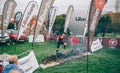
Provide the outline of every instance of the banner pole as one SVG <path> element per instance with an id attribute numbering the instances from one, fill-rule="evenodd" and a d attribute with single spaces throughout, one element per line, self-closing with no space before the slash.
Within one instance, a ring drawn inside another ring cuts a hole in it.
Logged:
<path id="1" fill-rule="evenodd" d="M 20 21 L 21 20 L 22 12 L 18 11 L 15 15 L 14 20 L 14 29 L 15 31 L 19 29 L 17 28 L 18 26 L 18 24 Z M 21 13 L 21 15 L 19 19 L 18 20 L 17 22 L 16 20 L 16 16 L 18 13 L 18 12 Z M 14 54 L 16 52 L 17 44 L 17 39 L 15 42 L 15 47 Z M 18 36 L 17 37 L 18 39 Z"/>
<path id="2" fill-rule="evenodd" d="M 89 31 L 90 25 L 90 18 L 91 10 L 93 3 L 94 0 L 92 0 L 90 4 L 90 8 L 88 18 L 88 40 L 87 53 L 87 73 L 88 73 L 88 63 L 89 57 L 88 56 L 88 52 L 90 52 L 90 36 L 89 38 L 90 32 L 89 34 L 90 29 Z"/>

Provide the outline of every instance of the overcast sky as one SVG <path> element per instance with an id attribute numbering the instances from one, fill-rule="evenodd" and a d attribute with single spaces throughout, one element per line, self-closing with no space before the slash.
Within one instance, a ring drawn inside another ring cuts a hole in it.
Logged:
<path id="1" fill-rule="evenodd" d="M 57 11 L 57 15 L 64 14 L 65 14 L 69 5 L 73 5 L 74 9 L 74 12 L 71 18 L 69 28 L 70 26 L 70 30 L 75 34 L 83 34 L 84 29 L 85 21 L 75 21 L 75 17 L 87 18 L 86 17 L 87 13 L 88 13 L 87 11 L 90 4 L 91 0 L 55 0 L 54 5 L 55 6 L 56 6 L 58 10 Z M 30 1 L 33 1 L 33 0 L 15 0 L 17 4 L 17 6 L 15 10 L 15 14 L 17 11 L 21 11 L 23 13 L 27 5 Z M 115 12 L 115 0 L 108 0 L 108 1 L 104 8 L 102 12 L 102 14 L 109 12 Z M 0 0 L 0 16 L 2 13 L 3 8 L 2 10 L 5 0 Z M 37 2 L 40 7 L 41 0 L 34 0 L 34 1 L 38 1 Z M 38 10 L 40 9 L 36 10 L 36 15 L 38 14 Z"/>
<path id="2" fill-rule="evenodd" d="M 89 4 L 91 0 L 55 0 L 54 6 L 57 6 L 58 9 L 57 14 L 61 14 L 66 13 L 66 11 L 69 5 L 73 5 L 76 10 L 82 9 L 86 10 L 84 9 L 87 9 Z M 17 6 L 15 10 L 15 12 L 19 11 L 23 12 L 26 7 L 28 3 L 29 2 L 34 0 L 15 0 L 17 4 Z M 111 11 L 114 12 L 115 10 L 114 6 L 115 8 L 115 0 L 108 0 L 108 1 L 103 11 L 103 12 L 107 12 Z M 2 10 L 5 0 L 0 0 L 0 16 L 2 14 Z M 41 0 L 35 0 L 33 1 L 37 1 L 40 7 Z M 37 14 L 37 11 L 36 12 Z"/>

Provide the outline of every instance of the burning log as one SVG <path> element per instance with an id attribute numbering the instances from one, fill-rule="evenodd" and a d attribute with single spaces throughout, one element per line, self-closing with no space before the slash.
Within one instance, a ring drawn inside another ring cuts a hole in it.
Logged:
<path id="1" fill-rule="evenodd" d="M 56 65 L 69 61 L 74 59 L 84 57 L 82 56 L 90 55 L 90 53 L 82 52 L 78 49 L 73 49 L 67 52 L 63 53 L 62 53 L 57 50 L 56 49 L 56 54 L 54 55 L 49 56 L 45 58 L 42 60 L 42 64 L 40 66 L 43 68 L 47 68 L 47 67 Z"/>
<path id="2" fill-rule="evenodd" d="M 46 65 L 46 64 L 50 63 L 49 64 L 54 61 L 56 61 L 57 57 L 56 59 L 56 55 L 51 55 L 53 56 L 49 56 L 45 58 L 42 60 L 42 64 Z"/>
<path id="3" fill-rule="evenodd" d="M 57 65 L 70 61 L 75 59 L 80 58 L 87 55 L 88 55 L 92 54 L 87 52 L 86 53 L 82 53 L 82 54 L 75 53 L 75 51 L 71 50 L 71 52 L 66 53 L 68 54 L 63 54 L 61 53 L 60 55 L 60 53 L 56 55 L 54 55 L 47 57 L 46 58 L 42 60 L 42 64 L 40 64 L 41 69 L 42 68 L 45 68 Z M 73 55 L 72 56 L 72 54 L 73 54 Z"/>

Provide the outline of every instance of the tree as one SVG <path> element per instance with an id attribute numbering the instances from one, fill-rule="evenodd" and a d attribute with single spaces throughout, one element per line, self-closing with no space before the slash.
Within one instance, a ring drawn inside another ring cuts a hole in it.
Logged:
<path id="1" fill-rule="evenodd" d="M 58 32 L 63 33 L 64 29 L 65 20 L 66 16 L 67 15 L 64 14 L 57 16 L 55 22 L 53 26 L 53 32 L 55 33 L 56 31 L 60 31 Z"/>
<path id="2" fill-rule="evenodd" d="M 112 21 L 109 15 L 105 15 L 101 17 L 98 23 L 97 30 L 96 32 L 101 33 L 101 36 L 104 37 L 107 32 L 113 32 L 111 31 L 112 27 L 111 25 Z M 109 27 L 109 28 L 108 29 L 108 27 Z"/>

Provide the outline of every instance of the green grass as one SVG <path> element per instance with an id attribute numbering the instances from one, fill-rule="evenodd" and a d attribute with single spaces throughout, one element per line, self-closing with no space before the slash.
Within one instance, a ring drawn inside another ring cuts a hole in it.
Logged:
<path id="1" fill-rule="evenodd" d="M 91 54 L 88 58 L 88 68 L 89 72 L 88 73 L 120 73 L 120 50 L 118 49 L 110 49 L 104 48 L 100 50 Z M 87 62 L 87 57 L 84 57 L 82 58 L 70 61 L 60 65 L 52 67 L 50 67 L 46 69 L 40 69 L 42 68 L 37 69 L 34 73 L 87 73 Z M 50 55 L 55 54 L 56 47 L 56 43 L 54 42 L 47 42 L 43 43 L 35 43 L 34 46 L 34 50 L 38 63 L 40 64 L 43 58 L 45 58 L 45 57 Z M 10 45 L 8 46 L 4 45 L 0 45 L 0 54 L 4 53 L 5 52 L 9 54 L 14 54 L 14 53 L 18 54 L 22 54 L 21 53 L 31 49 L 32 48 L 31 43 L 26 42 L 24 43 L 19 43 L 16 45 Z M 68 46 L 67 46 L 68 50 L 72 47 Z M 61 47 L 60 51 L 64 51 Z M 15 50 L 16 48 L 16 52 Z"/>

